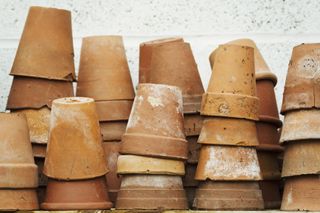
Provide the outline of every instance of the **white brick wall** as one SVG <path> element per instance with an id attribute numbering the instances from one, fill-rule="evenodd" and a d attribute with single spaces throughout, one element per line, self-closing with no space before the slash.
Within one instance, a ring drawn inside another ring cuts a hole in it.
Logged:
<path id="1" fill-rule="evenodd" d="M 12 79 L 8 74 L 10 70 L 29 7 L 33 5 L 63 8 L 72 11 L 73 30 L 76 60 L 76 64 L 78 64 L 80 46 L 82 37 L 90 35 L 99 35 L 118 34 L 123 35 L 134 83 L 136 86 L 138 78 L 138 46 L 141 42 L 165 36 L 183 36 L 191 45 L 198 64 L 203 83 L 206 87 L 211 73 L 208 60 L 209 53 L 220 43 L 239 38 L 248 37 L 254 39 L 272 70 L 278 77 L 279 82 L 276 88 L 276 92 L 279 106 L 281 102 L 284 83 L 287 70 L 287 66 L 291 53 L 292 47 L 303 42 L 316 42 L 320 40 L 320 1 L 316 0 L 222 0 L 128 0 L 122 1 L 114 0 L 6 0 L 0 0 L 0 111 L 4 111 Z"/>

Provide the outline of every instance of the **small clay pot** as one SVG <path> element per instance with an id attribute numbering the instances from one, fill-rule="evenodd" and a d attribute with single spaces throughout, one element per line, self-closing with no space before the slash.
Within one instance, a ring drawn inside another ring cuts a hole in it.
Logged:
<path id="1" fill-rule="evenodd" d="M 10 75 L 42 78 L 70 81 L 76 80 L 75 74 L 74 61 L 73 59 L 74 55 L 72 39 L 71 18 L 71 11 L 52 8 L 36 7 L 30 7 L 27 18 L 13 65 Z"/>
<path id="2" fill-rule="evenodd" d="M 106 160 L 101 141 L 100 128 L 94 100 L 90 98 L 78 97 L 57 99 L 53 101 L 50 123 L 49 141 L 48 143 L 44 169 L 44 173 L 47 177 L 64 180 L 75 180 L 92 178 L 105 175 L 107 172 Z"/>
<path id="3" fill-rule="evenodd" d="M 283 164 L 282 171 L 282 177 L 286 177 L 293 176 L 311 174 L 318 174 L 320 170 L 320 163 L 319 165 L 320 157 L 320 145 L 319 140 L 308 140 L 304 141 L 299 141 L 292 143 L 287 144 L 285 148 Z"/>
<path id="4" fill-rule="evenodd" d="M 256 210 L 263 209 L 264 205 L 263 204 L 262 194 L 259 188 L 258 182 L 253 182 L 217 181 L 213 181 L 207 180 L 202 182 L 196 191 L 195 197 L 193 205 L 196 209 L 211 210 Z"/>
<path id="5" fill-rule="evenodd" d="M 97 112 L 99 116 L 99 120 L 100 122 L 107 121 L 113 121 L 128 120 L 131 110 L 133 102 L 133 100 L 124 100 L 116 101 L 118 100 L 114 100 L 112 101 L 96 101 Z"/>
<path id="6" fill-rule="evenodd" d="M 200 134 L 202 126 L 203 121 L 203 117 L 198 113 L 193 113 L 195 114 L 184 114 L 184 132 L 186 136 L 197 136 Z"/>
<path id="7" fill-rule="evenodd" d="M 185 176 L 182 178 L 183 182 L 183 186 L 186 187 L 197 187 L 199 185 L 199 181 L 198 181 L 194 179 L 197 166 L 196 164 L 186 164 L 185 169 Z"/>
<path id="8" fill-rule="evenodd" d="M 197 143 L 198 139 L 198 137 L 196 136 L 189 136 L 188 138 L 187 136 L 188 146 L 188 156 L 187 163 L 192 164 L 196 164 L 198 163 L 199 155 L 201 147 L 201 144 Z"/>
<path id="9" fill-rule="evenodd" d="M 259 144 L 255 122 L 251 120 L 243 119 L 232 118 L 218 117 L 205 117 L 199 138 L 197 143 L 206 144 L 226 145 L 243 146 L 256 146 Z"/>
<path id="10" fill-rule="evenodd" d="M 41 203 L 41 209 L 50 210 L 57 210 L 94 209 L 109 209 L 112 207 L 112 203 L 109 200 L 105 178 L 104 176 L 91 179 L 71 181 L 57 180 L 49 178 L 46 193 L 45 199 L 43 203 Z"/>
<path id="11" fill-rule="evenodd" d="M 124 47 L 122 37 L 120 36 L 94 36 L 83 38 L 81 51 L 78 80 L 76 96 L 90 97 L 93 98 L 97 101 L 130 100 L 134 99 L 134 91 Z"/>
<path id="12" fill-rule="evenodd" d="M 275 181 L 265 180 L 261 180 L 263 181 L 259 181 L 259 186 L 262 192 L 263 199 L 264 203 L 264 208 L 267 209 L 279 209 L 281 205 L 280 185 L 280 181 Z"/>
<path id="13" fill-rule="evenodd" d="M 320 44 L 316 43 L 317 44 L 302 44 L 294 47 L 292 52 L 291 59 L 289 64 L 287 76 L 284 89 L 282 105 L 281 112 L 283 114 L 291 110 L 303 109 L 320 108 L 320 82 L 319 78 L 320 76 L 318 72 L 319 68 L 319 64 L 320 58 L 319 54 Z"/>
<path id="14" fill-rule="evenodd" d="M 55 99 L 65 97 L 69 97 L 74 96 L 72 82 L 68 82 L 62 81 L 37 78 L 23 77 L 15 76 L 12 83 L 11 88 L 8 99 L 6 108 L 10 110 L 17 109 L 24 109 L 29 108 L 34 109 L 47 108 L 47 107 L 51 108 L 52 102 Z"/>
<path id="15" fill-rule="evenodd" d="M 39 209 L 39 207 L 36 190 L 34 189 L 1 189 L 0 192 L 0 211 L 4 211 L 5 212 L 9 211 L 24 210 L 35 210 Z"/>
<path id="16" fill-rule="evenodd" d="M 33 156 L 39 158 L 45 159 L 46 153 L 46 148 L 47 148 L 46 144 L 42 144 L 32 143 L 32 148 Z"/>
<path id="17" fill-rule="evenodd" d="M 257 131 L 259 144 L 257 148 L 259 150 L 266 151 L 281 152 L 285 149 L 279 145 L 280 135 L 279 130 L 278 132 L 278 127 L 273 123 L 266 122 L 262 121 L 257 121 L 256 124 Z"/>
<path id="18" fill-rule="evenodd" d="M 256 149 L 249 147 L 223 146 L 203 145 L 201 148 L 200 155 L 195 177 L 196 180 L 226 180 L 230 181 L 235 180 L 261 180 L 261 175 Z"/>
<path id="19" fill-rule="evenodd" d="M 279 166 L 278 161 L 278 152 L 264 151 L 257 151 L 260 169 L 261 171 L 263 181 L 264 180 L 280 180 L 281 175 Z"/>
<path id="20" fill-rule="evenodd" d="M 127 120 L 123 120 L 125 121 L 110 121 L 100 122 L 100 129 L 103 141 L 120 141 L 122 137 L 123 134 L 125 133 L 127 124 Z"/>
<path id="21" fill-rule="evenodd" d="M 116 209 L 168 209 L 172 210 L 179 209 L 187 209 L 188 207 L 186 195 L 182 185 L 181 177 L 176 176 L 156 175 L 125 175 L 122 180 L 121 187 L 116 204 Z"/>
<path id="22" fill-rule="evenodd" d="M 319 200 L 320 194 L 320 180 L 319 175 L 305 175 L 301 176 L 292 177 L 285 179 L 285 183 L 282 201 L 281 206 L 281 211 L 320 211 L 320 204 Z"/>
<path id="23" fill-rule="evenodd" d="M 125 134 L 122 137 L 122 142 L 121 153 L 127 154 L 146 155 L 144 156 L 171 158 L 176 159 L 187 159 L 188 149 L 184 133 L 182 102 L 182 95 L 180 89 L 177 87 L 158 84 L 139 84 L 137 92 L 132 109 Z"/>
<path id="24" fill-rule="evenodd" d="M 117 166 L 117 173 L 120 174 L 154 174 L 177 175 L 184 175 L 185 171 L 184 162 L 182 161 L 167 159 L 154 158 L 150 157 L 146 157 L 131 155 L 121 155 L 118 157 Z"/>
<path id="25" fill-rule="evenodd" d="M 232 45 L 220 45 L 215 55 L 215 60 L 212 73 L 207 91 L 202 97 L 201 114 L 205 115 L 238 118 L 243 118 L 251 120 L 258 120 L 258 116 L 259 100 L 256 96 L 256 88 L 254 64 L 254 53 L 253 48 L 244 46 Z"/>

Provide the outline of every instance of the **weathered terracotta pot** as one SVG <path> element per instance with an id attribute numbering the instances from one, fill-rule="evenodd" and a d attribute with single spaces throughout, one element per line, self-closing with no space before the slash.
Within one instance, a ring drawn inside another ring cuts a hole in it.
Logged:
<path id="1" fill-rule="evenodd" d="M 99 121 L 111 121 L 128 120 L 129 118 L 133 102 L 133 100 L 122 100 L 118 101 L 96 101 L 97 112 L 99 116 Z"/>
<path id="2" fill-rule="evenodd" d="M 112 204 L 109 200 L 105 178 L 106 177 L 102 176 L 96 178 L 84 180 L 68 181 L 61 180 L 49 179 L 44 202 L 41 204 L 41 208 L 47 210 L 57 210 L 94 209 L 108 209 L 112 207 Z"/>
<path id="3" fill-rule="evenodd" d="M 71 15 L 70 11 L 52 8 L 36 7 L 30 7 L 28 15 L 20 41 L 19 45 L 10 75 L 25 76 L 41 78 L 62 80 L 71 81 L 75 80 L 75 71 L 73 58 L 74 56 L 72 38 L 71 19 Z"/>
<path id="4" fill-rule="evenodd" d="M 293 141 L 301 140 L 314 139 L 319 139 L 320 137 L 320 120 L 319 118 L 320 114 L 320 110 L 316 109 L 310 109 L 308 110 L 301 110 L 286 112 L 286 114 L 284 118 L 284 124 L 282 128 L 280 140 L 280 143 L 286 142 L 289 143 Z"/>
<path id="5" fill-rule="evenodd" d="M 188 144 L 185 138 L 183 122 L 182 97 L 180 89 L 177 87 L 158 84 L 139 84 L 138 89 L 128 123 L 126 132 L 122 137 L 122 142 L 121 153 L 141 155 L 156 157 L 161 157 L 177 159 L 187 159 L 188 149 Z"/>
<path id="6" fill-rule="evenodd" d="M 168 209 L 172 210 L 179 209 L 187 209 L 188 207 L 186 195 L 182 185 L 181 177 L 176 176 L 156 175 L 125 175 L 123 177 L 116 205 L 116 209 Z"/>
<path id="7" fill-rule="evenodd" d="M 186 187 L 197 187 L 199 183 L 200 182 L 194 179 L 197 166 L 196 164 L 186 164 L 185 169 L 185 176 L 182 178 L 183 182 L 183 186 Z"/>
<path id="8" fill-rule="evenodd" d="M 120 174 L 155 174 L 178 175 L 184 175 L 185 171 L 184 162 L 182 161 L 167 159 L 156 158 L 139 156 L 131 155 L 121 155 L 118 157 L 117 166 L 117 173 Z"/>
<path id="9" fill-rule="evenodd" d="M 264 180 L 280 180 L 281 175 L 279 166 L 278 161 L 278 152 L 262 151 L 257 151 L 260 169 L 261 171 L 263 181 Z"/>
<path id="10" fill-rule="evenodd" d="M 184 104 L 184 113 L 192 113 L 199 112 L 200 108 L 201 97 L 204 91 L 200 76 L 191 49 L 190 44 L 180 41 L 174 42 L 165 42 L 160 45 L 155 45 L 149 46 L 149 52 L 151 52 L 149 56 L 145 57 L 143 51 L 140 57 L 140 64 L 147 65 L 146 69 L 142 69 L 141 77 L 138 79 L 144 79 L 145 84 L 146 83 L 165 84 L 179 87 L 182 91 Z M 142 60 L 148 60 L 145 62 Z M 147 45 L 142 45 L 143 47 Z"/>
<path id="11" fill-rule="evenodd" d="M 121 36 L 93 36 L 83 38 L 81 51 L 78 80 L 77 89 L 77 96 L 89 97 L 93 98 L 97 101 L 130 100 L 134 99 L 134 91 L 124 47 Z"/>
<path id="12" fill-rule="evenodd" d="M 32 148 L 33 156 L 38 158 L 42 158 L 45 159 L 46 153 L 46 148 L 47 148 L 46 144 L 42 144 L 32 143 Z"/>
<path id="13" fill-rule="evenodd" d="M 74 96 L 72 82 L 68 82 L 55 80 L 42 79 L 38 78 L 23 77 L 15 76 L 13 80 L 10 92 L 7 103 L 7 109 L 23 109 L 30 108 L 34 109 L 47 108 L 47 107 L 51 108 L 52 101 L 58 98 Z"/>
<path id="14" fill-rule="evenodd" d="M 282 177 L 286 177 L 293 176 L 311 174 L 318 174 L 320 170 L 320 163 L 319 165 L 320 157 L 320 145 L 319 140 L 308 140 L 304 141 L 298 141 L 293 143 L 289 143 L 285 148 L 283 164 L 282 171 Z"/>
<path id="15" fill-rule="evenodd" d="M 8 211 L 25 210 L 35 210 L 39 209 L 37 194 L 35 189 L 1 189 L 0 192 L 0 211 L 4 211 L 4 212 Z"/>
<path id="16" fill-rule="evenodd" d="M 188 145 L 188 156 L 187 163 L 192 164 L 196 164 L 198 163 L 199 155 L 201 147 L 201 144 L 197 143 L 198 137 L 196 136 L 189 136 L 191 137 L 187 137 Z"/>
<path id="17" fill-rule="evenodd" d="M 213 70 L 207 91 L 202 97 L 201 112 L 203 115 L 228 117 L 239 118 L 245 118 L 251 120 L 258 120 L 259 99 L 256 96 L 256 88 L 254 64 L 254 54 L 253 48 L 244 46 L 232 45 L 220 45 L 215 55 L 215 62 L 213 66 Z"/>
<path id="18" fill-rule="evenodd" d="M 259 144 L 255 122 L 251 120 L 243 119 L 232 118 L 218 117 L 206 117 L 204 120 L 200 135 L 197 143 L 206 144 L 226 145 L 247 146 L 256 146 Z"/>
<path id="19" fill-rule="evenodd" d="M 122 137 L 126 130 L 127 122 L 126 120 L 124 121 L 110 121 L 100 122 L 100 129 L 102 136 L 103 141 L 120 141 Z"/>
<path id="20" fill-rule="evenodd" d="M 101 141 L 100 129 L 94 100 L 90 98 L 78 97 L 71 97 L 67 98 L 57 99 L 53 101 L 51 114 L 49 138 L 44 168 L 44 173 L 47 177 L 64 180 L 72 180 L 92 178 L 102 176 L 106 174 L 108 170 L 107 169 L 105 156 Z"/>
<path id="21" fill-rule="evenodd" d="M 263 209 L 264 206 L 261 191 L 259 188 L 258 182 L 238 182 L 230 181 L 232 182 L 224 181 L 212 181 L 209 180 L 202 182 L 196 191 L 195 197 L 193 205 L 196 209 L 219 210 L 254 210 Z"/>
<path id="22" fill-rule="evenodd" d="M 226 180 L 230 181 L 235 180 L 260 180 L 261 176 L 259 164 L 256 151 L 254 148 L 247 147 L 225 146 L 211 146 L 205 145 L 201 147 L 200 155 L 195 177 L 196 180 L 204 180 L 208 179 L 213 180 Z"/>
<path id="23" fill-rule="evenodd" d="M 186 136 L 197 136 L 200 134 L 202 126 L 203 121 L 203 117 L 198 113 L 194 113 L 196 114 L 185 114 L 184 117 L 184 132 Z"/>
<path id="24" fill-rule="evenodd" d="M 257 148 L 259 150 L 266 151 L 281 152 L 285 149 L 284 148 L 280 146 L 279 142 L 280 138 L 280 134 L 278 130 L 278 127 L 273 123 L 266 122 L 262 121 L 258 121 L 257 123 L 256 121 L 256 126 L 257 130 L 259 145 Z"/>
<path id="25" fill-rule="evenodd" d="M 287 76 L 284 89 L 282 105 L 281 112 L 283 114 L 291 110 L 311 108 L 320 108 L 320 82 L 318 73 L 320 57 L 319 53 L 320 49 L 320 43 L 316 44 L 302 44 L 294 47 L 292 53 L 291 59 L 289 64 Z"/>
<path id="26" fill-rule="evenodd" d="M 264 208 L 267 209 L 279 209 L 281 205 L 280 185 L 280 181 L 273 181 L 267 180 L 263 180 L 258 182 L 262 193 L 264 204 Z"/>
<path id="27" fill-rule="evenodd" d="M 281 210 L 286 211 L 320 211 L 320 204 L 319 200 L 320 194 L 320 180 L 319 175 L 307 175 L 303 176 L 300 176 L 287 178 L 285 181 L 284 191 L 281 206 Z"/>

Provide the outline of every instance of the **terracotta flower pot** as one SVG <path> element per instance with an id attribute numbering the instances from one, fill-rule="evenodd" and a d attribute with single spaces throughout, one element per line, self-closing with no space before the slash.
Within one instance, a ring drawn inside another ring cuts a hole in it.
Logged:
<path id="1" fill-rule="evenodd" d="M 186 195 L 182 184 L 181 177 L 176 176 L 156 175 L 125 175 L 123 177 L 116 205 L 116 209 L 168 209 L 172 210 L 179 209 L 187 209 L 188 207 Z"/>
<path id="2" fill-rule="evenodd" d="M 289 64 L 287 76 L 284 89 L 282 105 L 281 112 L 283 114 L 291 110 L 311 108 L 320 108 L 320 84 L 318 71 L 320 58 L 319 54 L 320 44 L 302 44 L 293 48 L 291 59 Z"/>
<path id="3" fill-rule="evenodd" d="M 196 164 L 186 164 L 185 169 L 185 176 L 182 178 L 183 182 L 183 186 L 186 187 L 197 187 L 199 185 L 199 181 L 198 181 L 194 179 L 197 166 Z"/>
<path id="4" fill-rule="evenodd" d="M 39 209 L 37 194 L 35 189 L 1 189 L 0 192 L 0 211 L 4 211 L 5 212 L 9 211 L 24 210 L 35 210 Z"/>
<path id="5" fill-rule="evenodd" d="M 202 126 L 203 121 L 203 117 L 198 113 L 193 113 L 195 114 L 185 114 L 184 117 L 184 132 L 186 136 L 197 136 L 200 134 Z"/>
<path id="6" fill-rule="evenodd" d="M 141 57 L 140 62 L 142 65 L 146 65 L 146 69 L 142 69 L 139 79 L 144 79 L 145 84 L 146 83 L 165 84 L 179 87 L 182 91 L 184 104 L 184 113 L 192 113 L 199 112 L 200 108 L 201 97 L 204 91 L 200 76 L 197 67 L 197 65 L 194 59 L 191 48 L 189 44 L 181 41 L 176 41 L 174 42 L 165 42 L 160 45 L 151 45 L 148 50 L 150 55 L 146 57 L 143 51 L 140 56 Z M 148 46 L 142 44 L 141 48 Z M 148 60 L 145 62 L 142 60 Z"/>
<path id="7" fill-rule="evenodd" d="M 236 182 L 212 181 L 208 180 L 201 183 L 196 192 L 195 199 L 193 205 L 196 209 L 219 210 L 256 210 L 263 209 L 263 201 L 261 191 L 259 188 L 258 182 Z"/>
<path id="8" fill-rule="evenodd" d="M 196 136 L 189 136 L 191 137 L 187 137 L 188 145 L 188 156 L 187 163 L 192 164 L 196 164 L 198 163 L 199 155 L 201 147 L 201 144 L 197 143 L 198 137 Z"/>
<path id="9" fill-rule="evenodd" d="M 138 156 L 132 155 L 121 155 L 118 157 L 117 168 L 117 173 L 120 174 L 156 174 L 179 175 L 184 175 L 185 171 L 184 162 L 182 161 L 166 159 L 147 157 Z"/>
<path id="10" fill-rule="evenodd" d="M 279 166 L 278 161 L 278 152 L 262 151 L 257 151 L 260 169 L 261 171 L 263 181 L 264 180 L 280 180 L 281 175 Z"/>
<path id="11" fill-rule="evenodd" d="M 280 185 L 280 181 L 275 181 L 265 180 L 261 180 L 263 181 L 259 181 L 259 185 L 262 192 L 263 199 L 264 203 L 264 208 L 267 209 L 279 209 L 281 205 Z"/>
<path id="12" fill-rule="evenodd" d="M 320 180 L 319 175 L 307 175 L 303 176 L 300 176 L 287 178 L 285 181 L 284 191 L 281 206 L 281 210 L 286 211 L 320 211 L 320 204 L 319 200 L 320 194 Z"/>
<path id="13" fill-rule="evenodd" d="M 156 157 L 161 157 L 177 159 L 187 159 L 188 149 L 184 133 L 182 102 L 182 97 L 180 89 L 176 87 L 158 84 L 139 84 L 138 89 L 128 123 L 126 131 L 122 138 L 122 142 L 121 153 L 141 155 Z"/>
<path id="14" fill-rule="evenodd" d="M 259 144 L 257 148 L 259 150 L 266 151 L 281 152 L 285 149 L 284 148 L 280 146 L 279 142 L 280 138 L 280 133 L 277 126 L 275 124 L 262 121 L 257 121 L 256 124 L 257 131 Z"/>
<path id="15" fill-rule="evenodd" d="M 55 80 L 42 79 L 38 78 L 23 77 L 15 76 L 13 80 L 10 92 L 7 103 L 7 109 L 11 110 L 16 109 L 24 109 L 28 108 L 37 109 L 49 107 L 50 109 L 53 100 L 58 98 L 74 96 L 72 82 L 68 82 Z"/>
<path id="16" fill-rule="evenodd" d="M 134 98 L 134 91 L 129 69 L 122 38 L 121 36 L 93 36 L 84 38 L 82 44 L 80 60 L 78 81 L 77 88 L 77 96 L 81 96 L 94 98 L 97 101 L 131 100 Z"/>
<path id="17" fill-rule="evenodd" d="M 106 121 L 115 121 L 128 120 L 131 110 L 133 102 L 133 100 L 122 100 L 118 101 L 96 101 L 97 112 L 99 117 L 99 121 L 101 122 Z"/>
<path id="18" fill-rule="evenodd" d="M 256 96 L 256 88 L 254 64 L 254 50 L 250 47 L 234 45 L 220 45 L 215 55 L 215 62 L 213 66 L 213 70 L 207 91 L 202 97 L 201 114 L 212 116 L 219 116 L 237 118 L 245 118 L 251 120 L 258 120 L 258 116 L 259 100 Z"/>
<path id="19" fill-rule="evenodd" d="M 94 100 L 90 98 L 78 97 L 66 98 L 53 100 L 50 124 L 49 140 L 47 150 L 44 169 L 44 173 L 47 177 L 64 180 L 72 180 L 92 178 L 105 175 L 108 171 L 107 169 L 105 156 L 101 141 L 100 129 Z"/>
<path id="20" fill-rule="evenodd" d="M 250 120 L 244 119 L 231 118 L 219 117 L 206 117 L 204 120 L 200 135 L 197 143 L 206 144 L 226 145 L 245 146 L 256 146 L 259 144 L 255 122 Z"/>
<path id="21" fill-rule="evenodd" d="M 293 141 L 301 140 L 314 139 L 319 139 L 320 137 L 320 120 L 319 118 L 320 114 L 320 110 L 316 109 L 311 109 L 307 110 L 301 110 L 286 112 L 286 114 L 284 118 L 284 124 L 282 128 L 280 140 L 280 143 L 285 143 L 283 142 L 289 143 Z"/>
<path id="22" fill-rule="evenodd" d="M 61 180 L 49 179 L 44 202 L 41 204 L 41 208 L 47 210 L 57 210 L 94 209 L 109 209 L 112 207 L 112 203 L 109 200 L 105 178 L 104 176 L 86 180 L 67 181 Z"/>
<path id="23" fill-rule="evenodd" d="M 71 19 L 71 15 L 70 11 L 52 8 L 36 7 L 30 7 L 28 15 L 20 41 L 10 75 L 25 76 L 41 78 L 71 81 L 75 80 L 75 74 L 73 57 L 74 57 L 72 38 Z"/>
<path id="24" fill-rule="evenodd" d="M 282 171 L 282 177 L 295 176 L 299 175 L 314 174 L 318 174 L 320 170 L 320 163 L 319 165 L 320 157 L 320 145 L 319 140 L 308 140 L 304 141 L 299 141 L 286 145 L 284 156 Z"/>
<path id="25" fill-rule="evenodd" d="M 100 128 L 102 136 L 103 141 L 120 141 L 122 137 L 122 136 L 125 132 L 126 131 L 127 121 L 112 121 L 106 122 L 106 121 L 104 122 L 100 122 Z"/>
<path id="26" fill-rule="evenodd" d="M 211 146 L 205 145 L 201 147 L 200 155 L 195 177 L 196 180 L 204 180 L 208 179 L 213 180 L 226 180 L 230 181 L 235 180 L 260 180 L 261 178 L 260 169 L 256 151 L 254 148 L 246 147 L 224 146 Z"/>

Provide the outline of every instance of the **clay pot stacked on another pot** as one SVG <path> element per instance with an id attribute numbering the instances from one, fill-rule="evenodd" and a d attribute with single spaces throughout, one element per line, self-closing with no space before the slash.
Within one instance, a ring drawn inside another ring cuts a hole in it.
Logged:
<path id="1" fill-rule="evenodd" d="M 320 118 L 320 77 L 319 73 L 320 65 L 320 44 L 302 44 L 293 48 L 291 59 L 289 65 L 284 91 L 281 113 L 285 116 L 280 141 L 285 147 L 282 172 L 282 176 L 285 181 L 284 192 L 282 201 L 281 210 L 293 210 L 320 211 L 320 180 L 319 176 L 320 166 L 319 159 L 320 161 Z"/>
<path id="2" fill-rule="evenodd" d="M 106 154 L 108 166 L 110 172 L 106 175 L 109 191 L 110 198 L 114 203 L 120 186 L 121 180 L 116 171 L 117 159 L 119 152 L 121 142 L 121 138 L 124 133 L 130 113 L 134 97 L 134 91 L 123 43 L 122 36 L 94 36 L 84 38 L 82 43 L 77 90 L 77 96 L 89 97 L 95 99 L 96 104 L 99 117 L 101 131 L 103 140 L 103 144 Z"/>
<path id="3" fill-rule="evenodd" d="M 1 155 L 0 156 L 0 211 L 30 210 L 34 210 L 39 208 L 36 190 L 38 183 L 38 172 L 37 167 L 34 162 L 26 117 L 22 114 L 18 114 L 0 113 L 0 138 L 1 142 L 0 151 Z"/>
<path id="4" fill-rule="evenodd" d="M 196 193 L 193 206 L 198 209 L 223 210 L 246 210 L 263 209 L 263 201 L 261 191 L 257 180 L 261 180 L 261 174 L 256 149 L 255 147 L 259 144 L 257 136 L 256 125 L 255 123 L 258 119 L 259 100 L 256 96 L 256 89 L 254 59 L 254 49 L 246 46 L 232 45 L 229 44 L 225 45 L 220 45 L 214 53 L 214 61 L 211 61 L 213 70 L 207 91 L 202 97 L 201 114 L 205 116 L 202 129 L 198 141 L 202 145 L 199 158 L 195 179 L 201 181 Z"/>
<path id="5" fill-rule="evenodd" d="M 183 98 L 184 118 L 184 130 L 189 146 L 189 153 L 186 166 L 186 174 L 183 180 L 184 186 L 187 192 L 190 207 L 192 207 L 192 203 L 194 198 L 194 192 L 198 185 L 198 181 L 194 180 L 195 171 L 198 160 L 200 146 L 197 141 L 202 125 L 203 118 L 200 115 L 200 110 L 201 98 L 204 91 L 196 63 L 193 56 L 190 44 L 183 41 L 183 39 L 178 37 L 179 38 L 169 38 L 151 41 L 140 44 L 140 50 L 139 83 L 146 83 L 165 84 L 179 87 L 182 91 Z"/>
<path id="6" fill-rule="evenodd" d="M 122 174 L 122 181 L 116 204 L 116 209 L 188 209 L 186 194 L 183 187 L 181 176 L 185 174 L 184 162 L 187 158 L 188 152 L 188 148 L 183 129 L 183 107 L 181 90 L 177 87 L 159 84 L 139 84 L 137 90 L 137 94 L 134 100 L 126 131 L 122 138 L 122 143 L 117 164 L 118 174 Z"/>
<path id="7" fill-rule="evenodd" d="M 101 137 L 98 116 L 94 100 L 90 98 L 78 97 L 64 98 L 53 100 L 50 122 L 50 127 L 49 138 L 46 157 L 43 172 L 48 178 L 48 184 L 45 199 L 41 205 L 42 209 L 53 210 L 95 209 L 107 209 L 112 207 L 112 203 L 109 200 L 105 176 L 108 171 Z"/>

